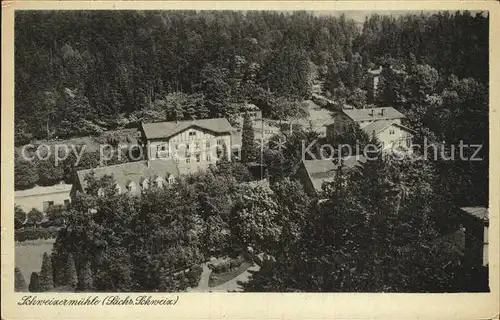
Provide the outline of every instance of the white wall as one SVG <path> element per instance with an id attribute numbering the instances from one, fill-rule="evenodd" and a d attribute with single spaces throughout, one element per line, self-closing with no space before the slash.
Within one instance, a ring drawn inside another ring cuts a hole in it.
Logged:
<path id="1" fill-rule="evenodd" d="M 165 158 L 166 159 L 173 159 L 178 155 L 178 166 L 185 171 L 196 171 L 200 169 L 207 168 L 209 164 L 216 164 L 217 158 L 217 146 L 227 145 L 228 158 L 230 159 L 231 155 L 229 151 L 231 150 L 231 134 L 219 135 L 209 131 L 196 128 L 190 128 L 173 136 L 168 139 L 162 140 L 149 140 L 150 160 Z M 158 146 L 165 146 L 165 151 L 159 151 Z M 190 156 L 188 161 L 186 158 L 186 150 Z M 190 131 L 195 135 L 189 135 Z M 197 155 L 199 155 L 199 162 L 198 160 Z M 207 144 L 209 141 L 209 147 Z"/>
<path id="2" fill-rule="evenodd" d="M 383 130 L 377 134 L 377 138 L 384 144 L 384 148 L 388 148 L 399 143 L 401 147 L 406 147 L 406 139 L 407 137 L 411 138 L 413 135 L 406 130 L 400 127 L 395 125 L 391 125 Z"/>
<path id="3" fill-rule="evenodd" d="M 70 189 L 62 191 L 47 193 L 41 193 L 41 189 L 39 193 L 31 195 L 25 195 L 21 196 L 15 195 L 15 205 L 19 205 L 25 212 L 28 212 L 35 208 L 43 212 L 43 203 L 46 201 L 53 201 L 55 205 L 64 205 L 64 200 L 70 200 Z M 43 188 L 42 186 L 37 188 Z"/>

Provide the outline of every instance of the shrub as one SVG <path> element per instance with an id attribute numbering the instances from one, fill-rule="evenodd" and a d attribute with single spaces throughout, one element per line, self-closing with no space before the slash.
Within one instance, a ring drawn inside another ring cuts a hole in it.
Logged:
<path id="1" fill-rule="evenodd" d="M 236 257 L 238 258 L 230 259 L 226 260 L 215 265 L 211 265 L 209 266 L 215 274 L 216 273 L 224 273 L 236 268 L 237 268 L 241 265 L 244 260 L 242 257 Z"/>
<path id="2" fill-rule="evenodd" d="M 198 284 L 200 280 L 203 269 L 201 266 L 197 265 L 191 268 L 187 274 L 187 276 L 189 280 L 189 285 L 192 287 L 196 287 Z"/>
<path id="3" fill-rule="evenodd" d="M 16 205 L 15 208 L 14 224 L 16 230 L 22 228 L 26 222 L 27 218 L 27 214 L 26 213 L 20 206 Z"/>
<path id="4" fill-rule="evenodd" d="M 28 212 L 27 216 L 28 220 L 27 219 L 27 224 L 31 226 L 35 226 L 41 223 L 44 218 L 44 214 L 42 212 L 35 208 L 32 209 L 32 210 Z"/>
<path id="5" fill-rule="evenodd" d="M 39 290 L 43 292 L 46 291 L 50 290 L 54 288 L 53 276 L 52 267 L 52 263 L 50 258 L 48 254 L 44 252 L 41 270 L 39 278 Z"/>
<path id="6" fill-rule="evenodd" d="M 26 292 L 28 288 L 25 280 L 19 268 L 16 267 L 15 270 L 15 291 L 18 292 Z"/>
<path id="7" fill-rule="evenodd" d="M 30 279 L 29 287 L 29 291 L 32 292 L 38 292 L 39 290 L 39 277 L 37 272 L 32 272 Z"/>

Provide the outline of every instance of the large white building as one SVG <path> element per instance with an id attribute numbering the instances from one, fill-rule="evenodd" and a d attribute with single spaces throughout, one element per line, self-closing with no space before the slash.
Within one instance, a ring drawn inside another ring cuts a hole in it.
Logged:
<path id="1" fill-rule="evenodd" d="M 141 142 L 143 146 L 144 154 L 147 160 L 170 159 L 176 162 L 181 174 L 207 168 L 211 164 L 215 164 L 224 154 L 229 159 L 231 158 L 232 134 L 236 131 L 225 118 L 209 119 L 151 123 L 142 123 L 140 127 L 141 135 Z"/>

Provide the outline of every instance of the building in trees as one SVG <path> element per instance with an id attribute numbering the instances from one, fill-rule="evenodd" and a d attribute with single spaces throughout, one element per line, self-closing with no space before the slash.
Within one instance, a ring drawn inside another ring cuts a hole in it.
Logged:
<path id="1" fill-rule="evenodd" d="M 15 204 L 17 205 L 26 212 L 28 212 L 34 208 L 45 213 L 53 206 L 60 205 L 68 206 L 70 202 L 70 192 L 72 188 L 72 184 L 66 184 L 62 183 L 56 185 L 47 187 L 37 186 L 31 189 L 15 191 Z"/>
<path id="2" fill-rule="evenodd" d="M 335 115 L 333 123 L 327 125 L 327 139 L 336 143 L 340 143 L 339 138 L 348 131 L 351 126 L 357 125 L 371 137 L 375 136 L 380 142 L 384 150 L 395 146 L 399 146 L 404 148 L 408 147 L 412 144 L 414 132 L 410 129 L 400 123 L 405 117 L 402 113 L 391 107 L 385 107 L 383 108 L 355 109 L 345 109 Z"/>
<path id="3" fill-rule="evenodd" d="M 242 128 L 243 126 L 244 116 L 247 115 L 250 119 L 254 125 L 259 125 L 257 124 L 261 122 L 258 120 L 262 120 L 262 111 L 254 104 L 246 103 L 239 106 L 238 105 L 239 112 L 236 117 L 235 121 L 237 124 L 238 128 Z"/>
<path id="4" fill-rule="evenodd" d="M 162 187 L 174 183 L 180 175 L 178 165 L 172 160 L 157 160 L 130 162 L 116 165 L 100 167 L 92 169 L 81 170 L 77 172 L 75 182 L 71 191 L 71 198 L 75 197 L 78 192 L 86 192 L 88 185 L 88 176 L 93 174 L 94 178 L 98 180 L 103 177 L 108 176 L 112 176 L 118 193 L 127 193 L 133 195 L 139 195 L 141 191 L 148 188 L 153 185 Z M 97 188 L 100 190 L 104 190 L 104 188 Z"/>
<path id="5" fill-rule="evenodd" d="M 463 225 L 465 228 L 465 252 L 466 260 L 469 265 L 477 267 L 481 266 L 488 267 L 488 239 L 489 219 L 488 208 L 480 207 L 463 207 L 461 210 L 461 215 L 463 218 Z"/>
<path id="6" fill-rule="evenodd" d="M 341 162 L 330 159 L 303 160 L 298 169 L 296 175 L 299 180 L 303 185 L 305 191 L 308 195 L 321 198 L 322 196 L 324 183 L 334 182 L 339 167 L 343 169 L 352 169 L 356 167 L 360 167 L 367 160 L 361 155 L 357 156 L 352 156 L 341 158 Z"/>
<path id="7" fill-rule="evenodd" d="M 142 123 L 140 127 L 141 135 L 141 142 L 143 146 L 145 156 L 148 160 L 163 159 L 170 159 L 176 162 L 181 173 L 195 172 L 199 170 L 208 168 L 211 164 L 215 165 L 218 159 L 223 157 L 222 152 L 225 151 L 229 161 L 232 155 L 226 150 L 231 150 L 232 142 L 231 140 L 232 134 L 235 130 L 226 118 L 215 118 L 196 120 L 150 123 Z"/>
<path id="8" fill-rule="evenodd" d="M 402 69 L 391 66 L 383 72 L 384 70 L 382 66 L 377 67 L 379 68 L 368 70 L 367 75 L 368 75 L 367 80 L 366 88 L 368 92 L 368 99 L 372 102 L 376 100 L 378 96 L 380 87 L 379 85 L 382 77 L 383 77 L 385 73 L 386 77 L 388 73 L 392 75 L 404 77 L 407 73 Z M 390 81 L 392 79 L 386 79 L 386 81 Z"/>

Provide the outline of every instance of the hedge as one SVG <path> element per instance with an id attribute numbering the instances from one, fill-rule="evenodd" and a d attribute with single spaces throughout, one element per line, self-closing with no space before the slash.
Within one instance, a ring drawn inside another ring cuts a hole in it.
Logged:
<path id="1" fill-rule="evenodd" d="M 31 227 L 27 227 L 29 228 L 24 228 L 15 230 L 15 241 L 23 242 L 24 241 L 43 239 L 52 239 L 57 237 L 58 232 L 59 228 L 55 227 L 41 228 Z"/>

